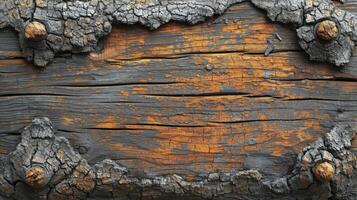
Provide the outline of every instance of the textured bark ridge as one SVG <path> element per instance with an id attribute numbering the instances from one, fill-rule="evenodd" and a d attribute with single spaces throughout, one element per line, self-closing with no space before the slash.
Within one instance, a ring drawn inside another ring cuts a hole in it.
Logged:
<path id="1" fill-rule="evenodd" d="M 336 7 L 332 0 L 258 0 L 251 0 L 255 5 L 267 11 L 268 15 L 271 20 L 288 24 L 292 24 L 296 27 L 300 45 L 309 55 L 311 60 L 331 63 L 337 66 L 342 66 L 348 64 L 357 39 L 357 19 L 353 14 L 342 10 Z"/>
<path id="2" fill-rule="evenodd" d="M 114 161 L 108 159 L 101 162 L 92 167 L 77 153 L 71 147 L 67 139 L 55 136 L 51 122 L 46 118 L 35 118 L 31 124 L 25 128 L 22 134 L 22 140 L 14 152 L 1 159 L 0 166 L 0 199 L 108 199 L 112 198 L 119 199 L 166 199 L 170 198 L 191 199 L 314 199 L 325 200 L 331 197 L 335 199 L 357 199 L 357 158 L 349 149 L 351 145 L 351 140 L 356 133 L 351 127 L 343 125 L 336 127 L 324 136 L 306 148 L 299 154 L 295 167 L 290 175 L 272 180 L 267 180 L 257 171 L 253 169 L 244 171 L 210 173 L 208 177 L 193 181 L 187 181 L 177 175 L 172 175 L 153 177 L 145 177 L 145 175 L 135 175 Z"/>
<path id="3" fill-rule="evenodd" d="M 155 29 L 171 20 L 193 24 L 201 21 L 216 14 L 222 14 L 230 5 L 249 0 L 126 0 L 70 0 L 66 1 L 60 0 L 1 0 L 0 5 L 0 28 L 10 26 L 19 32 L 19 38 L 24 56 L 38 66 L 46 66 L 54 57 L 57 53 L 66 52 L 77 53 L 95 51 L 99 49 L 98 41 L 111 32 L 112 24 L 118 23 L 131 24 L 140 23 L 151 29 Z M 356 17 L 350 13 L 338 9 L 331 0 L 252 0 L 253 4 L 267 11 L 270 18 L 274 21 L 296 25 L 301 47 L 309 54 L 312 60 L 329 62 L 339 66 L 348 63 L 356 41 Z M 317 24 L 324 20 L 331 20 L 336 23 L 338 32 L 335 37 L 328 41 L 319 37 L 315 34 Z"/>
<path id="4" fill-rule="evenodd" d="M 117 23 L 132 24 L 139 23 L 145 25 L 151 29 L 155 29 L 164 24 L 172 20 L 193 24 L 201 21 L 216 14 L 222 14 L 227 7 L 235 3 L 245 1 L 243 0 L 134 0 L 70 0 L 66 1 L 60 0 L 2 0 L 0 3 L 0 28 L 9 25 L 19 32 L 20 43 L 23 50 L 24 56 L 38 66 L 45 66 L 53 59 L 56 53 L 69 51 L 74 53 L 83 52 L 90 52 L 98 49 L 98 40 L 111 32 L 112 24 Z M 25 37 L 25 27 L 34 21 L 44 24 L 47 28 L 48 35 L 46 39 L 34 41 Z"/>

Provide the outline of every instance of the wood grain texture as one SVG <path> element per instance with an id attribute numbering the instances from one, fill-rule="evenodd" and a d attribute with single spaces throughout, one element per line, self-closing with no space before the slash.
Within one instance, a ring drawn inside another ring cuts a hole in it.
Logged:
<path id="1" fill-rule="evenodd" d="M 84 157 L 92 163 L 108 158 L 119 160 L 127 167 L 152 174 L 163 174 L 174 173 L 190 178 L 217 170 L 245 169 L 256 168 L 266 176 L 274 176 L 288 173 L 295 160 L 295 156 L 303 147 L 331 129 L 338 122 L 357 123 L 357 69 L 357 57 L 352 58 L 350 66 L 339 70 L 327 65 L 309 62 L 307 56 L 299 49 L 294 31 L 280 25 L 271 23 L 261 11 L 255 9 L 248 2 L 230 8 L 225 15 L 194 26 L 171 23 L 156 31 L 149 31 L 139 26 L 117 26 L 103 42 L 104 51 L 88 55 L 62 55 L 42 72 L 22 60 L 15 33 L 9 29 L 0 32 L 0 155 L 5 155 L 14 149 L 19 140 L 19 131 L 36 116 L 47 116 L 52 120 L 60 135 L 65 136 L 77 150 L 81 150 Z M 283 41 L 274 40 L 275 50 L 269 57 L 263 56 L 269 38 L 275 38 L 274 33 L 279 33 Z M 357 150 L 357 140 L 353 145 Z"/>

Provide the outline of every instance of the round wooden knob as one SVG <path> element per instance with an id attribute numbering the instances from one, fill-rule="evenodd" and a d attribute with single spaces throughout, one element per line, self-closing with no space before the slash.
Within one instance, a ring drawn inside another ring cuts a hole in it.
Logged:
<path id="1" fill-rule="evenodd" d="M 337 26 L 336 22 L 335 22 L 331 20 L 325 20 L 323 21 L 318 23 L 316 29 L 316 34 L 319 39 L 326 41 L 332 41 L 337 39 L 339 32 L 338 26 Z"/>
<path id="2" fill-rule="evenodd" d="M 44 187 L 47 183 L 48 177 L 47 179 L 47 175 L 43 168 L 39 167 L 33 167 L 28 170 L 25 175 L 25 180 L 28 185 L 34 188 L 40 188 Z"/>
<path id="3" fill-rule="evenodd" d="M 47 38 L 47 31 L 45 25 L 39 22 L 35 21 L 32 22 L 26 25 L 25 30 L 25 36 L 28 40 L 35 41 L 39 41 L 43 40 Z"/>
<path id="4" fill-rule="evenodd" d="M 335 171 L 335 170 L 331 163 L 327 162 L 323 162 L 318 164 L 314 167 L 314 168 L 313 172 L 316 179 L 322 182 L 327 182 L 331 181 L 334 175 Z"/>

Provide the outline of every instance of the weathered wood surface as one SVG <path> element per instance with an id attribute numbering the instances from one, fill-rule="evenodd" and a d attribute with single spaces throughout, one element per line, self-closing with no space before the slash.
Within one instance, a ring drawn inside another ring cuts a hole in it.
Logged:
<path id="1" fill-rule="evenodd" d="M 356 130 L 350 126 L 340 124 L 300 152 L 291 171 L 288 175 L 268 178 L 255 169 L 245 170 L 234 170 L 230 172 L 219 170 L 190 181 L 176 174 L 172 174 L 161 176 L 147 176 L 133 172 L 115 161 L 106 159 L 92 166 L 75 151 L 66 138 L 56 136 L 52 123 L 47 117 L 33 119 L 32 123 L 25 127 L 21 134 L 21 141 L 15 150 L 6 156 L 0 158 L 0 195 L 6 199 L 31 200 L 45 199 L 52 200 L 64 199 L 68 200 L 75 199 L 148 199 L 153 200 L 180 199 L 199 200 L 206 199 L 225 200 L 229 199 L 270 200 L 274 199 L 281 200 L 323 200 L 332 199 L 355 200 L 357 195 L 357 183 L 356 170 L 357 158 L 351 150 L 351 141 L 356 135 Z"/>
<path id="2" fill-rule="evenodd" d="M 297 154 L 303 147 L 331 129 L 338 122 L 357 122 L 357 67 L 349 67 L 339 70 L 331 66 L 310 62 L 305 54 L 299 49 L 294 31 L 280 25 L 271 23 L 262 12 L 246 3 L 229 8 L 225 15 L 194 26 L 171 23 L 156 31 L 149 31 L 139 26 L 117 26 L 104 42 L 104 51 L 88 55 L 64 55 L 42 71 L 22 60 L 15 33 L 10 30 L 2 30 L 0 34 L 0 154 L 4 155 L 13 150 L 18 142 L 20 130 L 36 116 L 47 116 L 52 120 L 60 135 L 64 136 L 92 163 L 108 158 L 119 160 L 127 167 L 152 174 L 163 174 L 174 173 L 190 178 L 216 170 L 247 169 L 256 168 L 268 177 L 287 174 L 294 162 Z M 275 38 L 274 33 L 279 33 L 284 41 L 275 40 L 275 52 L 268 57 L 263 56 L 269 38 Z M 350 1 L 344 8 L 357 13 L 356 1 Z M 353 57 L 350 66 L 357 66 L 357 57 Z M 354 145 L 357 149 L 357 140 Z"/>

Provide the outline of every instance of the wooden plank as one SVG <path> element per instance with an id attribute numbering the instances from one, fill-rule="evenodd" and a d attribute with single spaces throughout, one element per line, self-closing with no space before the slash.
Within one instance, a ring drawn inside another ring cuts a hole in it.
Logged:
<path id="1" fill-rule="evenodd" d="M 7 29 L 0 29 L 1 38 L 0 45 L 0 59 L 4 59 L 21 58 L 22 56 L 21 49 L 20 51 L 19 45 L 18 38 L 15 32 L 11 29 L 5 28 Z"/>
<path id="2" fill-rule="evenodd" d="M 18 142 L 20 130 L 36 116 L 48 116 L 53 120 L 59 134 L 68 138 L 76 149 L 89 149 L 82 155 L 92 163 L 108 158 L 120 160 L 123 165 L 152 174 L 176 173 L 188 178 L 216 170 L 247 169 L 256 168 L 268 177 L 288 173 L 295 160 L 296 154 L 307 144 L 313 141 L 339 122 L 356 122 L 357 94 L 356 70 L 352 68 L 339 70 L 327 65 L 309 62 L 307 56 L 298 48 L 294 32 L 287 27 L 270 23 L 262 12 L 255 9 L 247 2 L 233 7 L 223 16 L 201 24 L 193 26 L 171 23 L 153 32 L 137 26 L 117 26 L 112 33 L 104 42 L 104 51 L 88 55 L 63 55 L 44 70 L 39 70 L 22 60 L 2 53 L 8 48 L 3 38 L 17 38 L 11 31 L 0 32 L 0 53 L 4 59 L 0 60 L 0 152 L 3 156 L 13 150 Z M 274 37 L 274 33 L 279 33 L 284 41 L 275 41 L 275 52 L 267 58 L 263 56 L 268 38 Z M 350 65 L 355 67 L 357 60 L 355 56 Z M 19 51 L 14 45 L 13 51 Z"/>
<path id="3" fill-rule="evenodd" d="M 265 51 L 268 39 L 276 37 L 271 33 L 278 32 L 284 41 L 275 43 L 276 51 L 299 50 L 296 36 L 290 32 L 279 30 L 287 30 L 281 25 L 268 23 L 266 16 L 263 12 L 258 12 L 257 9 L 248 3 L 244 3 L 233 7 L 226 12 L 223 16 L 211 19 L 204 23 L 192 26 L 188 26 L 183 24 L 171 23 L 155 31 L 151 31 L 138 26 L 118 26 L 114 27 L 113 32 L 105 39 L 104 43 L 105 49 L 99 53 L 92 53 L 90 58 L 93 60 L 100 60 L 113 58 L 126 60 L 131 59 L 158 57 L 169 57 L 189 54 L 204 53 L 236 52 L 249 53 L 261 53 Z"/>

